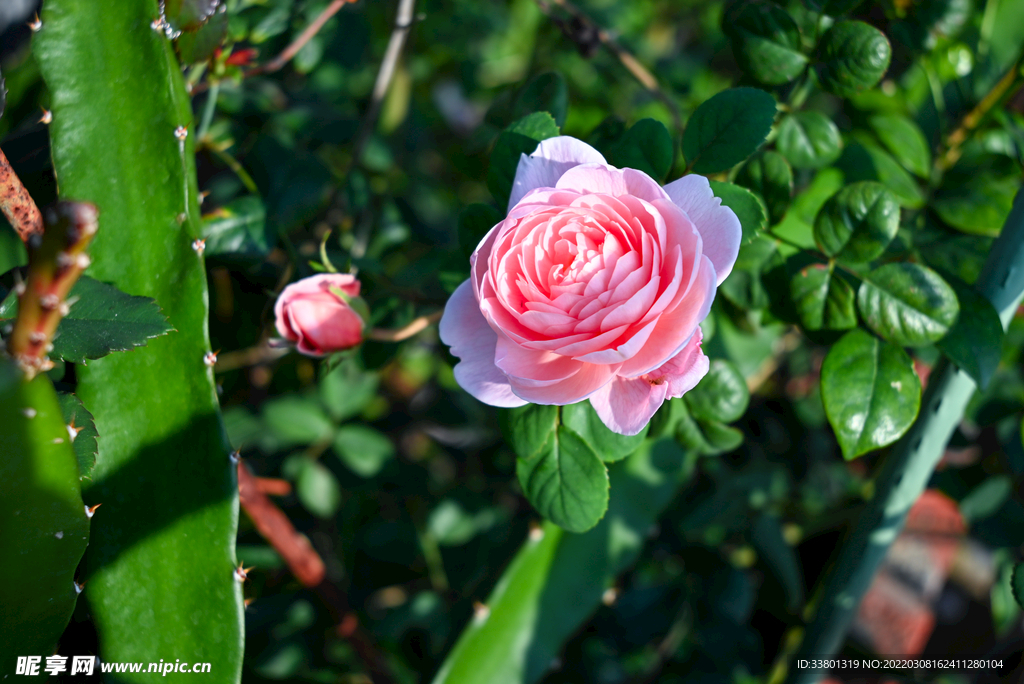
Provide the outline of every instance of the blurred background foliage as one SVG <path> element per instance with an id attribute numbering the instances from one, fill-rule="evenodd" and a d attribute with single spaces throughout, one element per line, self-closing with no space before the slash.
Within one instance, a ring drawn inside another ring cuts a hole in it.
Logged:
<path id="1" fill-rule="evenodd" d="M 357 268 L 376 326 L 397 328 L 440 308 L 468 270 L 459 241 L 459 217 L 465 206 L 492 202 L 487 183 L 490 147 L 503 127 L 536 109 L 548 109 L 566 134 L 599 142 L 648 117 L 663 123 L 674 141 L 669 180 L 683 173 L 680 124 L 710 96 L 733 85 L 773 85 L 740 50 L 722 2 L 699 0 L 588 0 L 579 7 L 657 78 L 660 96 L 646 87 L 561 3 L 530 0 L 420 0 L 402 57 L 372 129 L 363 126 L 371 91 L 395 18 L 395 3 L 365 0 L 344 6 L 279 72 L 241 77 L 245 69 L 277 55 L 329 4 L 323 0 L 227 0 L 227 11 L 178 47 L 195 90 L 199 179 L 205 202 L 213 348 L 227 353 L 257 347 L 272 333 L 272 296 L 285 282 L 313 274 L 321 246 L 336 265 Z M 537 519 L 515 478 L 515 456 L 502 441 L 497 412 L 473 400 L 454 383 L 451 358 L 433 329 L 398 345 L 373 341 L 323 364 L 295 355 L 227 370 L 217 376 L 228 436 L 256 475 L 275 479 L 276 501 L 316 549 L 398 682 L 428 682 Z M 817 378 L 834 331 L 799 332 L 772 293 L 790 289 L 782 263 L 796 251 L 784 242 L 760 238 L 746 246 L 705 327 L 706 353 L 732 361 L 754 392 L 737 426 L 697 435 L 689 451 L 688 481 L 650 533 L 641 555 L 551 665 L 544 682 L 775 682 L 813 589 L 837 543 L 873 491 L 871 480 L 880 452 L 846 463 L 826 419 Z M 879 179 L 904 207 L 904 218 L 889 255 L 914 254 L 971 284 L 1019 186 L 1024 138 L 1024 97 L 1018 92 L 966 138 L 942 178 L 931 173 L 948 135 L 1019 59 L 1024 37 L 1024 1 L 1013 0 L 887 0 L 862 4 L 830 0 L 890 36 L 893 62 L 879 87 L 842 99 L 800 81 L 775 88 L 781 103 L 802 100 L 804 115 L 774 131 L 761 164 L 790 166 L 795 192 L 761 196 L 775 234 L 812 247 L 811 224 L 826 198 L 847 182 Z M 936 626 L 923 650 L 941 656 L 1020 653 L 1024 635 L 1009 579 L 1024 547 L 1024 449 L 1022 443 L 1024 321 L 1013 321 L 991 382 L 974 399 L 931 485 L 956 502 L 969 530 L 956 547 L 963 558 L 927 605 Z M 366 682 L 365 666 L 316 593 L 301 586 L 243 515 L 237 553 L 248 567 L 244 681 Z M 0 61 L 9 93 L 0 133 L 5 151 L 41 206 L 56 197 L 45 128 L 38 120 L 49 100 L 30 52 L 26 2 L 22 13 L 1 14 Z M 780 3 L 798 25 L 795 49 L 806 48 L 819 31 L 818 0 Z M 87 606 L 80 603 L 60 652 L 96 652 Z M 0 274 L 24 262 L 12 230 L 0 225 Z M 726 178 L 760 192 L 754 161 Z M 920 375 L 939 359 L 938 348 L 924 345 L 913 352 Z M 70 386 L 74 375 L 60 367 L 50 374 Z M 848 653 L 870 648 L 870 639 L 853 640 Z"/>

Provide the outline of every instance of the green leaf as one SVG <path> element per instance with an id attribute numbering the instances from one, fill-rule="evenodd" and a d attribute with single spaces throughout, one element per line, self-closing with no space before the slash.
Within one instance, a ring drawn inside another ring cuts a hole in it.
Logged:
<path id="1" fill-rule="evenodd" d="M 1011 583 L 1013 594 L 1019 606 L 1024 607 L 1024 561 L 1014 566 Z"/>
<path id="2" fill-rule="evenodd" d="M 684 155 L 691 170 L 703 174 L 720 172 L 728 169 L 752 155 L 764 141 L 770 131 L 776 112 L 776 102 L 770 94 L 754 88 L 742 87 L 722 91 L 700 105 L 690 117 L 684 133 L 682 146 Z"/>
<path id="3" fill-rule="evenodd" d="M 97 359 L 117 351 L 129 351 L 137 347 L 146 345 L 146 340 L 168 334 L 172 329 L 157 303 L 152 298 L 127 295 L 112 285 L 84 276 L 73 286 L 68 298 L 73 304 L 68 315 L 61 320 L 53 341 L 54 348 L 50 354 L 52 358 L 82 364 L 88 359 Z M 17 316 L 17 299 L 13 292 L 0 305 L 0 324 Z"/>
<path id="4" fill-rule="evenodd" d="M 221 4 L 221 0 L 164 0 L 165 18 L 174 30 L 187 31 L 195 31 L 215 13 Z"/>
<path id="5" fill-rule="evenodd" d="M 479 244 L 490 230 L 504 219 L 504 214 L 489 204 L 475 203 L 465 207 L 459 216 L 458 233 L 460 247 L 467 260 L 473 253 Z"/>
<path id="6" fill-rule="evenodd" d="M 861 4 L 864 0 L 805 0 L 805 4 L 812 9 L 834 17 L 850 13 Z"/>
<path id="7" fill-rule="evenodd" d="M 50 380 L 44 374 L 26 382 L 13 363 L 0 358 L 0 470 L 0 556 L 5 560 L 0 567 L 0 668 L 6 673 L 14 674 L 17 656 L 51 654 L 70 619 L 78 598 L 73 583 L 79 563 L 88 543 L 89 525 L 80 491 L 79 473 L 58 402 Z"/>
<path id="8" fill-rule="evenodd" d="M 699 420 L 710 422 L 715 421 L 725 423 L 733 422 L 743 416 L 749 404 L 750 395 L 745 380 L 736 367 L 727 361 L 721 359 L 711 362 L 708 372 L 695 387 L 684 395 L 684 400 L 692 416 Z"/>
<path id="9" fill-rule="evenodd" d="M 879 181 L 891 192 L 903 206 L 916 209 L 924 206 L 924 196 L 916 181 L 893 157 L 881 148 L 864 140 L 857 140 L 846 146 L 840 159 L 836 165 L 843 173 L 847 183 L 863 181 Z"/>
<path id="10" fill-rule="evenodd" d="M 644 172 L 659 182 L 663 181 L 674 161 L 674 145 L 670 134 L 661 122 L 649 118 L 640 120 L 629 129 L 609 151 L 607 158 L 609 163 L 619 168 L 633 168 Z"/>
<path id="11" fill-rule="evenodd" d="M 611 498 L 607 515 L 597 527 L 583 534 L 566 534 L 550 522 L 530 534 L 486 600 L 487 616 L 472 617 L 434 679 L 432 684 L 525 684 L 537 682 L 549 673 L 552 661 L 561 652 L 563 642 L 575 633 L 601 604 L 607 589 L 615 583 L 617 577 L 633 563 L 645 543 L 647 532 L 673 498 L 681 480 L 692 471 L 692 462 L 672 439 L 647 440 L 634 455 L 610 467 Z M 509 644 L 523 644 L 522 648 L 510 648 Z"/>
<path id="12" fill-rule="evenodd" d="M 728 182 L 711 180 L 710 186 L 715 196 L 722 200 L 722 205 L 726 206 L 733 210 L 741 224 L 742 240 L 743 244 L 750 243 L 761 232 L 767 228 L 767 210 L 760 198 L 747 189 Z"/>
<path id="13" fill-rule="evenodd" d="M 947 334 L 936 345 L 948 358 L 973 379 L 984 390 L 993 376 L 1001 360 L 1004 331 L 997 312 L 991 302 L 970 286 L 957 279 L 949 278 L 948 281 L 955 291 L 959 304 L 959 316 Z"/>
<path id="14" fill-rule="evenodd" d="M 829 199 L 816 217 L 814 225 L 814 238 L 819 247 L 826 255 L 855 263 L 868 262 L 880 256 L 895 236 L 899 226 L 900 208 L 892 194 L 880 183 L 864 181 L 851 184 Z"/>
<path id="15" fill-rule="evenodd" d="M 819 49 L 822 66 L 820 81 L 825 89 L 839 96 L 848 97 L 876 85 L 886 73 L 891 59 L 891 47 L 888 40 L 881 31 L 861 21 L 844 20 L 836 23 L 823 36 Z"/>
<path id="16" fill-rule="evenodd" d="M 318 385 L 321 401 L 334 421 L 346 420 L 362 412 L 376 394 L 379 378 L 377 374 L 362 371 L 353 361 L 346 361 L 341 363 L 322 378 Z"/>
<path id="17" fill-rule="evenodd" d="M 946 224 L 962 232 L 974 235 L 998 236 L 1011 209 L 1014 197 L 1020 186 L 1020 177 L 1005 176 L 984 172 L 971 174 L 967 178 L 963 172 L 946 178 L 931 205 L 934 210 Z"/>
<path id="18" fill-rule="evenodd" d="M 877 114 L 869 117 L 869 123 L 875 134 L 892 155 L 907 169 L 921 178 L 928 179 L 931 169 L 931 158 L 930 147 L 919 127 L 907 117 L 899 114 Z"/>
<path id="19" fill-rule="evenodd" d="M 704 455 L 715 455 L 732 452 L 741 446 L 744 437 L 742 431 L 736 428 L 717 421 L 695 420 L 701 431 L 705 444 Z"/>
<path id="20" fill-rule="evenodd" d="M 778 129 L 778 149 L 795 168 L 819 168 L 830 164 L 840 157 L 842 149 L 842 139 L 838 129 L 829 117 L 818 111 L 809 110 L 793 113 L 783 118 Z"/>
<path id="21" fill-rule="evenodd" d="M 263 408 L 263 419 L 267 430 L 278 442 L 281 447 L 285 447 L 314 444 L 330 438 L 334 431 L 334 425 L 314 398 L 291 395 L 277 398 L 266 403 Z"/>
<path id="22" fill-rule="evenodd" d="M 276 241 L 276 236 L 268 228 L 265 209 L 262 200 L 256 196 L 246 196 L 237 199 L 207 215 L 203 216 L 202 231 L 205 241 L 205 255 L 212 256 L 263 257 L 269 253 Z"/>
<path id="23" fill-rule="evenodd" d="M 625 122 L 620 118 L 613 114 L 602 121 L 587 137 L 586 142 L 607 156 L 607 154 L 621 138 L 625 133 L 626 129 Z"/>
<path id="24" fill-rule="evenodd" d="M 184 33 L 177 39 L 177 48 L 183 64 L 193 64 L 206 61 L 212 57 L 217 48 L 222 45 L 227 34 L 229 19 L 228 12 L 215 12 L 209 20 L 194 32 Z"/>
<path id="25" fill-rule="evenodd" d="M 561 423 L 573 431 L 605 462 L 619 461 L 637 450 L 648 432 L 647 425 L 636 436 L 627 436 L 616 433 L 607 428 L 598 416 L 588 400 L 561 408 Z"/>
<path id="26" fill-rule="evenodd" d="M 553 117 L 557 126 L 561 127 L 565 121 L 568 109 L 568 89 L 564 79 L 556 72 L 546 72 L 536 76 L 526 83 L 516 97 L 513 107 L 512 120 L 537 112 L 547 112 Z"/>
<path id="27" fill-rule="evenodd" d="M 815 264 L 796 272 L 791 281 L 791 295 L 799 314 L 802 325 L 807 330 L 846 330 L 857 326 L 854 289 L 827 265 Z"/>
<path id="28" fill-rule="evenodd" d="M 207 328 L 209 315 L 206 270 L 191 245 L 201 232 L 194 158 L 195 134 L 180 142 L 173 133 L 179 125 L 195 131 L 192 109 L 171 44 L 163 34 L 150 29 L 157 4 L 113 0 L 100 12 L 88 0 L 48 0 L 41 17 L 46 30 L 33 35 L 33 53 L 52 99 L 51 154 L 61 197 L 93 202 L 100 208 L 101 225 L 90 249 L 90 275 L 125 292 L 155 298 L 175 332 L 126 354 L 113 354 L 77 368 L 77 395 L 93 414 L 101 439 L 92 482 L 86 481 L 86 501 L 107 503 L 99 511 L 82 570 L 101 657 L 106 662 L 144 662 L 161 652 L 194 662 L 217 662 L 208 684 L 234 684 L 240 676 L 243 648 L 242 590 L 232 571 L 238 515 L 238 492 L 221 421 L 213 372 L 202 360 L 211 349 Z M 126 684 L 146 681 L 145 673 L 118 675 Z"/>
<path id="29" fill-rule="evenodd" d="M 529 460 L 521 458 L 517 460 L 517 476 L 526 496 L 539 513 L 567 531 L 581 533 L 594 527 L 606 513 L 609 497 L 609 483 L 607 469 L 595 452 L 575 432 L 561 425 L 557 430 L 551 433 L 540 454 Z"/>
<path id="30" fill-rule="evenodd" d="M 748 161 L 740 170 L 736 178 L 737 184 L 750 190 L 761 197 L 767 207 L 771 225 L 778 223 L 785 215 L 792 197 L 794 184 L 792 170 L 786 158 L 774 151 L 765 151 Z"/>
<path id="31" fill-rule="evenodd" d="M 18 235 L 5 220 L 0 219 L 0 274 L 4 274 L 13 268 L 27 264 L 27 252 L 24 244 Z"/>
<path id="32" fill-rule="evenodd" d="M 996 475 L 988 478 L 976 487 L 963 498 L 959 504 L 960 513 L 968 524 L 972 524 L 990 517 L 996 514 L 1012 495 L 1015 488 L 1012 479 L 1005 475 Z"/>
<path id="33" fill-rule="evenodd" d="M 765 0 L 742 0 L 730 5 L 724 15 L 722 28 L 731 41 L 734 54 L 741 68 L 762 83 L 769 85 L 780 85 L 795 79 L 807 66 L 807 57 L 800 52 L 801 42 L 798 26 L 791 16 L 781 7 Z"/>
<path id="34" fill-rule="evenodd" d="M 521 154 L 531 155 L 541 141 L 559 135 L 559 128 L 554 118 L 546 112 L 538 112 L 529 115 L 515 122 L 499 135 L 491 154 L 487 182 L 488 187 L 500 206 L 507 206 Z"/>
<path id="35" fill-rule="evenodd" d="M 78 465 L 80 479 L 90 478 L 95 465 L 98 451 L 97 440 L 98 434 L 96 430 L 93 416 L 75 395 L 68 393 L 59 393 L 58 398 L 61 407 L 63 422 L 68 428 L 68 434 Z M 72 427 L 76 435 L 71 438 Z"/>
<path id="36" fill-rule="evenodd" d="M 394 445 L 385 435 L 374 429 L 364 425 L 345 425 L 338 429 L 333 444 L 334 450 L 343 462 L 354 472 L 362 477 L 367 478 L 375 476 L 395 454 Z"/>
<path id="37" fill-rule="evenodd" d="M 559 406 L 528 404 L 502 412 L 503 431 L 514 452 L 519 459 L 532 460 L 538 457 L 543 451 L 560 422 Z"/>
<path id="38" fill-rule="evenodd" d="M 893 344 L 880 341 L 862 330 L 854 330 L 843 336 L 831 349 L 823 362 L 821 374 L 821 392 L 826 415 L 834 430 L 844 456 L 848 460 L 893 443 L 909 429 L 918 413 L 920 402 L 920 381 L 913 369 L 913 362 L 903 349 Z"/>
<path id="39" fill-rule="evenodd" d="M 719 292 L 727 299 L 741 308 L 750 310 L 767 308 L 771 302 L 762 278 L 765 272 L 770 271 L 772 267 L 781 261 L 776 241 L 764 236 L 757 236 L 750 243 L 741 245 L 732 273 L 719 287 Z"/>
<path id="40" fill-rule="evenodd" d="M 317 461 L 310 459 L 303 459 L 304 463 L 299 471 L 296 483 L 296 494 L 305 508 L 318 517 L 323 518 L 330 518 L 336 513 L 341 503 L 341 494 L 340 487 L 333 473 Z"/>
<path id="41" fill-rule="evenodd" d="M 903 262 L 883 265 L 864 277 L 858 293 L 858 308 L 868 327 L 887 340 L 902 346 L 918 347 L 936 342 L 946 334 L 957 319 L 959 306 L 955 292 L 938 274 L 924 266 Z"/>

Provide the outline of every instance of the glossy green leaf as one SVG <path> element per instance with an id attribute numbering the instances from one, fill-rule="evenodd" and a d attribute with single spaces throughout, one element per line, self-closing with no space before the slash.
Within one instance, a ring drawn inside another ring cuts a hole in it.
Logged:
<path id="1" fill-rule="evenodd" d="M 554 118 L 548 112 L 536 112 L 516 121 L 500 134 L 491 154 L 487 180 L 488 187 L 500 206 L 507 206 L 521 154 L 531 155 L 541 141 L 559 135 L 559 128 Z"/>
<path id="2" fill-rule="evenodd" d="M 86 594 L 102 657 L 107 662 L 151 661 L 156 653 L 212 665 L 209 684 L 238 682 L 242 655 L 242 591 L 233 573 L 238 504 L 236 482 L 220 420 L 212 370 L 202 361 L 209 347 L 206 271 L 191 243 L 201 235 L 191 134 L 182 143 L 174 134 L 179 126 L 195 131 L 190 103 L 172 47 L 164 34 L 148 28 L 155 16 L 155 4 L 116 0 L 100 12 L 87 0 L 50 0 L 42 10 L 43 30 L 33 36 L 34 55 L 52 98 L 51 151 L 61 196 L 95 203 L 100 209 L 100 229 L 92 245 L 90 275 L 129 293 L 155 298 L 175 331 L 129 353 L 111 355 L 78 368 L 78 396 L 94 415 L 100 439 L 96 466 L 85 499 L 106 504 L 94 520 L 92 538 L 84 562 Z M 144 682 L 149 675 L 118 675 L 126 682 Z M 217 615 L 217 620 L 196 619 L 196 615 Z M 168 681 L 190 677 L 171 674 Z"/>
<path id="3" fill-rule="evenodd" d="M 221 4 L 221 0 L 162 0 L 166 19 L 174 30 L 187 31 L 195 31 L 217 11 Z"/>
<path id="4" fill-rule="evenodd" d="M 849 330 L 857 325 L 856 306 L 856 296 L 853 287 L 826 265 L 814 264 L 796 273 L 790 283 L 792 298 L 799 314 L 801 323 L 806 330 Z"/>
<path id="5" fill-rule="evenodd" d="M 206 61 L 212 57 L 218 47 L 222 46 L 227 35 L 229 16 L 227 12 L 215 12 L 207 21 L 194 32 L 183 33 L 177 40 L 177 48 L 183 64 L 193 64 Z"/>
<path id="6" fill-rule="evenodd" d="M 268 228 L 265 209 L 262 200 L 255 196 L 246 196 L 235 200 L 211 213 L 202 217 L 202 232 L 205 239 L 205 252 L 208 256 L 243 257 L 262 257 L 269 253 L 276 243 L 276 236 Z"/>
<path id="7" fill-rule="evenodd" d="M 947 334 L 937 342 L 938 348 L 952 361 L 973 379 L 983 390 L 987 387 L 1001 360 L 1004 331 L 997 312 L 992 304 L 972 287 L 956 279 L 948 279 L 949 283 L 955 290 L 959 304 L 959 316 Z"/>
<path id="8" fill-rule="evenodd" d="M 742 245 L 730 276 L 719 287 L 719 293 L 731 302 L 744 309 L 764 309 L 771 303 L 768 291 L 762 279 L 763 274 L 782 261 L 776 241 L 761 235 L 747 244 Z"/>
<path id="9" fill-rule="evenodd" d="M 812 9 L 822 12 L 831 16 L 838 16 L 850 13 L 864 2 L 862 0 L 805 0 L 805 4 Z"/>
<path id="10" fill-rule="evenodd" d="M 685 472 L 684 453 L 672 439 L 647 440 L 641 449 L 628 458 L 610 466 L 612 490 L 607 516 L 593 529 L 583 534 L 566 534 L 559 527 L 547 522 L 527 539 L 486 600 L 487 611 L 473 616 L 433 680 L 433 684 L 534 684 L 550 671 L 551 662 L 559 655 L 562 645 L 599 606 L 607 589 L 614 583 L 616 576 L 631 565 L 642 548 L 648 530 L 673 497 Z"/>
<path id="11" fill-rule="evenodd" d="M 809 110 L 792 113 L 783 118 L 778 129 L 778 149 L 795 168 L 819 168 L 828 165 L 838 159 L 842 151 L 843 143 L 838 129 L 831 119 L 822 113 L 814 110 Z"/>
<path id="12" fill-rule="evenodd" d="M 705 446 L 703 455 L 714 455 L 732 452 L 742 445 L 744 437 L 741 430 L 718 421 L 711 421 L 695 420 L 702 433 Z"/>
<path id="13" fill-rule="evenodd" d="M 781 221 L 789 206 L 793 193 L 794 182 L 792 169 L 785 157 L 774 151 L 766 151 L 751 159 L 740 169 L 735 182 L 740 186 L 745 187 L 761 197 L 768 210 L 770 222 L 773 225 Z"/>
<path id="14" fill-rule="evenodd" d="M 1013 494 L 1015 488 L 1012 479 L 1006 475 L 996 475 L 988 478 L 969 492 L 959 503 L 960 512 L 967 524 L 972 524 L 995 515 Z"/>
<path id="15" fill-rule="evenodd" d="M 841 96 L 850 96 L 876 85 L 886 73 L 891 59 L 891 47 L 888 40 L 882 32 L 870 25 L 860 21 L 844 20 L 834 24 L 823 36 L 819 49 L 822 66 L 820 80 L 824 89 Z"/>
<path id="16" fill-rule="evenodd" d="M 847 186 L 827 201 L 815 219 L 814 228 L 814 238 L 819 247 L 826 255 L 855 263 L 868 262 L 880 256 L 895 236 L 899 227 L 900 209 L 894 197 L 883 185 L 873 182 L 858 182 Z"/>
<path id="17" fill-rule="evenodd" d="M 552 433 L 539 454 L 531 459 L 517 458 L 517 476 L 526 496 L 541 515 L 570 532 L 583 532 L 595 526 L 605 514 L 608 504 L 609 483 L 607 469 L 598 456 L 580 436 L 563 425 Z"/>
<path id="18" fill-rule="evenodd" d="M 320 463 L 310 459 L 303 459 L 303 463 L 298 473 L 295 489 L 297 496 L 304 507 L 319 518 L 330 518 L 336 513 L 341 503 L 341 492 L 340 487 L 333 473 Z"/>
<path id="19" fill-rule="evenodd" d="M 27 254 L 24 243 L 10 225 L 4 220 L 0 219 L 0 274 L 4 274 L 14 267 L 27 265 Z"/>
<path id="20" fill-rule="evenodd" d="M 752 155 L 764 141 L 770 131 L 776 112 L 776 102 L 770 94 L 755 88 L 742 87 L 722 91 L 701 104 L 690 117 L 684 132 L 682 148 L 689 167 L 695 172 L 705 174 L 727 170 Z"/>
<path id="21" fill-rule="evenodd" d="M 711 364 L 708 372 L 695 387 L 683 396 L 691 414 L 697 419 L 706 421 L 733 422 L 743 416 L 749 404 L 750 395 L 744 378 L 733 364 L 721 359 L 716 359 Z"/>
<path id="22" fill-rule="evenodd" d="M 648 430 L 646 425 L 637 435 L 627 436 L 616 433 L 607 428 L 598 416 L 588 400 L 575 404 L 566 406 L 561 409 L 561 422 L 578 436 L 605 462 L 618 461 L 636 451 L 645 438 Z"/>
<path id="23" fill-rule="evenodd" d="M 395 449 L 391 441 L 383 433 L 364 425 L 346 425 L 338 429 L 333 444 L 335 452 L 348 467 L 362 477 L 373 477 L 383 468 L 387 461 L 394 457 Z"/>
<path id="24" fill-rule="evenodd" d="M 613 115 L 603 120 L 586 138 L 586 142 L 606 155 L 618 141 L 625 134 L 626 128 L 625 122 L 617 116 Z"/>
<path id="25" fill-rule="evenodd" d="M 941 37 L 955 37 L 970 17 L 974 15 L 978 5 L 970 0 L 933 0 L 929 2 L 915 3 L 909 6 L 908 16 L 892 25 L 893 38 L 914 51 L 934 48 Z M 1000 32 L 1000 19 L 994 15 L 996 32 Z M 1008 3 L 1007 8 L 1015 7 L 1014 3 Z M 1014 19 L 1009 19 L 1010 23 L 1015 23 Z"/>
<path id="26" fill-rule="evenodd" d="M 877 114 L 869 117 L 869 123 L 875 134 L 892 155 L 906 168 L 916 175 L 924 179 L 929 177 L 931 169 L 931 156 L 930 147 L 919 127 L 907 117 L 899 114 Z"/>
<path id="27" fill-rule="evenodd" d="M 78 599 L 74 583 L 77 567 L 88 543 L 89 525 L 80 491 L 79 472 L 57 398 L 50 381 L 44 374 L 27 383 L 11 362 L 0 358 L 0 468 L 0 556 L 5 560 L 0 567 L 0 671 L 14 675 L 17 656 L 52 654 Z"/>
<path id="28" fill-rule="evenodd" d="M 798 26 L 791 16 L 780 6 L 765 0 L 742 0 L 729 6 L 723 17 L 723 30 L 731 40 L 733 51 L 741 68 L 763 84 L 780 85 L 796 78 L 807 66 L 807 57 L 801 53 L 801 41 Z"/>
<path id="29" fill-rule="evenodd" d="M 502 412 L 503 426 L 506 438 L 519 459 L 531 460 L 537 458 L 543 451 L 560 423 L 560 407 L 548 405 L 529 404 Z"/>
<path id="30" fill-rule="evenodd" d="M 665 126 L 659 121 L 650 118 L 640 120 L 629 129 L 609 151 L 606 156 L 609 163 L 619 168 L 631 168 L 643 171 L 659 182 L 663 181 L 673 163 L 675 152 L 672 138 Z"/>
<path id="31" fill-rule="evenodd" d="M 909 429 L 919 411 L 921 387 L 911 359 L 901 347 L 881 341 L 862 330 L 855 330 L 848 333 L 833 346 L 823 362 L 821 374 L 821 392 L 826 415 L 834 430 L 844 456 L 848 460 L 893 443 Z"/>
<path id="32" fill-rule="evenodd" d="M 504 215 L 491 205 L 477 203 L 466 206 L 459 216 L 458 231 L 460 248 L 467 259 L 470 257 L 490 230 L 504 219 Z"/>
<path id="33" fill-rule="evenodd" d="M 93 416 L 75 395 L 68 393 L 61 393 L 57 395 L 61 407 L 63 423 L 68 427 L 68 435 L 77 461 L 80 478 L 91 478 L 98 452 L 97 438 L 98 434 L 96 430 Z"/>
<path id="34" fill-rule="evenodd" d="M 914 347 L 928 345 L 941 339 L 955 322 L 960 311 L 955 291 L 934 271 L 918 264 L 903 262 L 883 265 L 864 277 L 858 293 L 858 308 L 867 325 L 880 336 L 898 345 Z"/>
<path id="35" fill-rule="evenodd" d="M 359 414 L 375 396 L 379 379 L 378 374 L 362 371 L 353 361 L 346 361 L 341 363 L 321 379 L 318 386 L 321 401 L 334 421 L 342 421 Z"/>
<path id="36" fill-rule="evenodd" d="M 723 205 L 732 209 L 741 223 L 742 243 L 749 243 L 760 233 L 767 228 L 767 210 L 761 199 L 748 189 L 732 183 L 711 180 L 710 185 L 715 196 L 721 199 Z"/>
<path id="37" fill-rule="evenodd" d="M 74 285 L 69 295 L 69 300 L 75 301 L 68 315 L 61 320 L 53 341 L 54 348 L 50 354 L 52 358 L 82 364 L 88 359 L 98 359 L 112 352 L 127 351 L 146 345 L 147 340 L 170 333 L 172 329 L 157 303 L 151 298 L 125 294 L 112 285 L 83 276 Z M 17 315 L 17 300 L 13 292 L 0 305 L 0 323 Z"/>

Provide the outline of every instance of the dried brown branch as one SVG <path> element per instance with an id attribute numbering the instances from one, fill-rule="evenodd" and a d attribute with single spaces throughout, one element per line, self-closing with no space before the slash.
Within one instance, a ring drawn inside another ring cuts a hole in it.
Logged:
<path id="1" fill-rule="evenodd" d="M 958 161 L 962 153 L 962 145 L 968 137 L 980 124 L 988 114 L 1011 97 L 1022 86 L 1021 71 L 1022 60 L 1018 60 L 973 109 L 965 115 L 960 124 L 953 132 L 948 135 L 943 145 L 944 150 L 936 160 L 936 165 L 940 171 L 948 170 Z"/>
<path id="2" fill-rule="evenodd" d="M 377 648 L 370 637 L 361 627 L 357 615 L 351 610 L 345 593 L 326 577 L 325 563 L 306 538 L 297 531 L 288 518 L 259 488 L 258 480 L 240 459 L 237 467 L 240 503 L 260 533 L 282 557 L 295 577 L 305 586 L 314 590 L 328 608 L 336 625 L 336 633 L 341 637 L 347 639 L 362 661 L 375 684 L 393 684 L 394 679 L 383 656 Z"/>
<path id="3" fill-rule="evenodd" d="M 415 335 L 441 319 L 443 311 L 438 311 L 431 315 L 419 317 L 407 325 L 402 328 L 394 330 L 380 329 L 375 328 L 368 331 L 366 337 L 373 340 L 391 342 L 398 342 L 409 338 Z"/>
<path id="4" fill-rule="evenodd" d="M 222 373 L 247 367 L 269 363 L 286 355 L 290 350 L 285 347 L 271 347 L 265 344 L 248 348 L 219 354 L 215 367 L 215 373 Z"/>
<path id="5" fill-rule="evenodd" d="M 681 135 L 684 129 L 682 117 L 676 104 L 661 87 L 655 76 L 630 52 L 614 39 L 611 33 L 596 23 L 569 0 L 536 0 L 537 4 L 568 37 L 575 42 L 585 57 L 593 53 L 595 40 L 613 53 L 637 81 L 668 108 L 673 119 L 676 130 Z M 554 15 L 552 5 L 557 5 L 571 16 L 572 21 L 566 21 Z"/>
<path id="6" fill-rule="evenodd" d="M 14 171 L 4 153 L 0 149 L 0 210 L 25 243 L 34 234 L 41 234 L 43 230 L 43 222 L 41 214 L 35 203 Z"/>

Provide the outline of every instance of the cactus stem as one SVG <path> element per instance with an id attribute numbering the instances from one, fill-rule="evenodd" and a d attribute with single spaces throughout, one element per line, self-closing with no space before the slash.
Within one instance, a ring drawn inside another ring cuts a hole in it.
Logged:
<path id="1" fill-rule="evenodd" d="M 41 371 L 49 370 L 54 364 L 45 356 L 52 348 L 51 340 L 62 317 L 67 315 L 77 298 L 65 300 L 72 286 L 91 261 L 84 251 L 97 230 L 97 211 L 95 206 L 87 203 L 61 202 L 47 209 L 45 219 L 46 230 L 41 234 L 32 234 L 27 241 L 29 252 L 29 264 L 27 281 L 19 282 L 15 288 L 19 298 L 18 315 L 7 343 L 8 352 L 13 356 L 29 379 Z"/>

